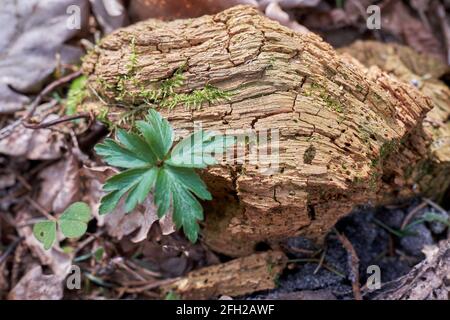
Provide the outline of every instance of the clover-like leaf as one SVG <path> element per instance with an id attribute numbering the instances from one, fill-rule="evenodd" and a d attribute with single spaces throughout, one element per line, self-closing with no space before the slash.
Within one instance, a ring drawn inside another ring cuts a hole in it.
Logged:
<path id="1" fill-rule="evenodd" d="M 82 236 L 86 232 L 88 223 L 91 218 L 90 208 L 86 203 L 82 202 L 76 202 L 69 206 L 63 213 L 60 217 L 58 222 L 62 233 L 69 238 L 76 238 Z"/>
<path id="2" fill-rule="evenodd" d="M 33 228 L 33 233 L 37 240 L 43 244 L 45 250 L 47 250 L 51 248 L 56 238 L 56 221 L 43 221 L 35 224 Z"/>

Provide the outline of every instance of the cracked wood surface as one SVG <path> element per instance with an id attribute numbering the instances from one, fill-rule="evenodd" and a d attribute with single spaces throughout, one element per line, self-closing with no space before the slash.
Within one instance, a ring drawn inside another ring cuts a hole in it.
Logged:
<path id="1" fill-rule="evenodd" d="M 391 180 L 396 182 L 391 184 L 385 183 L 382 197 L 386 200 L 390 198 L 385 195 L 390 193 L 396 196 L 403 194 L 407 196 L 414 187 L 423 194 L 440 202 L 450 184 L 450 88 L 444 83 L 438 79 L 449 71 L 449 67 L 441 61 L 423 54 L 418 53 L 408 47 L 396 44 L 385 44 L 373 41 L 358 41 L 350 46 L 339 50 L 339 52 L 349 54 L 368 67 L 376 66 L 406 83 L 411 83 L 424 95 L 430 97 L 433 109 L 428 112 L 423 122 L 406 140 L 400 147 L 398 151 L 390 156 L 386 166 L 383 171 L 384 181 Z"/>
<path id="2" fill-rule="evenodd" d="M 204 129 L 221 130 L 248 130 L 254 133 L 272 129 L 279 130 L 279 171 L 269 175 L 261 174 L 261 167 L 235 156 L 234 163 L 224 163 L 201 172 L 215 198 L 205 204 L 206 218 L 203 234 L 204 240 L 212 249 L 233 256 L 241 256 L 253 252 L 255 245 L 262 242 L 272 243 L 289 236 L 302 235 L 319 241 L 339 218 L 350 212 L 353 206 L 377 199 L 384 184 L 381 179 L 387 156 L 403 143 L 410 132 L 416 129 L 432 106 L 431 101 L 413 87 L 387 75 L 377 68 L 367 69 L 349 57 L 341 57 L 317 35 L 296 33 L 262 16 L 253 8 L 238 6 L 213 16 L 167 22 L 148 20 L 120 30 L 107 37 L 84 59 L 83 70 L 88 76 L 90 86 L 98 99 L 85 107 L 100 113 L 106 108 L 108 120 L 126 127 L 130 124 L 120 122 L 120 116 L 145 102 L 138 93 L 144 89 L 154 89 L 162 80 L 170 78 L 178 69 L 183 68 L 184 83 L 176 92 L 186 93 L 212 85 L 229 93 L 231 98 L 212 104 L 204 104 L 200 109 L 188 109 L 180 104 L 170 111 L 163 108 L 159 110 L 183 136 L 194 129 L 194 122 L 201 121 Z M 134 66 L 130 69 L 130 60 L 134 61 Z"/>
<path id="3" fill-rule="evenodd" d="M 223 295 L 230 296 L 240 296 L 251 293 L 264 290 L 273 289 L 276 287 L 276 280 L 286 265 L 287 259 L 283 253 L 278 251 L 267 251 L 269 252 L 255 254 L 245 257 L 232 260 L 228 262 L 203 268 L 190 272 L 187 276 L 183 277 L 172 283 L 161 288 L 163 296 L 170 292 L 176 293 L 181 299 L 205 299 L 216 298 Z"/>

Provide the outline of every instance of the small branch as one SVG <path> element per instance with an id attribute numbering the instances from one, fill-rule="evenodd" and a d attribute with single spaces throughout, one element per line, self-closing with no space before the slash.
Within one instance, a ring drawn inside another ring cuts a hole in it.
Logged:
<path id="1" fill-rule="evenodd" d="M 69 82 L 78 77 L 82 74 L 82 73 L 81 69 L 77 71 L 69 74 L 52 82 L 43 89 L 33 101 L 30 106 L 30 110 L 27 115 L 23 118 L 23 121 L 26 122 L 33 116 L 39 104 L 45 96 L 54 90 L 58 87 Z"/>
<path id="2" fill-rule="evenodd" d="M 56 221 L 56 218 L 51 215 L 38 203 L 28 196 L 26 196 L 25 199 L 28 203 L 29 202 L 32 207 L 33 207 L 48 219 L 51 221 Z"/>
<path id="3" fill-rule="evenodd" d="M 350 274 L 350 279 L 352 283 L 352 288 L 355 300 L 362 300 L 361 289 L 359 281 L 359 259 L 357 254 L 352 244 L 344 234 L 340 234 L 335 228 L 335 232 L 339 240 L 344 248 L 347 252 L 349 256 Z"/>
<path id="4" fill-rule="evenodd" d="M 407 215 L 402 223 L 400 230 L 404 230 L 407 225 L 412 218 L 422 209 L 426 207 L 427 204 L 424 200 L 422 203 L 417 206 L 412 210 Z"/>
<path id="5" fill-rule="evenodd" d="M 439 2 L 436 8 L 436 12 L 440 22 L 441 28 L 445 38 L 447 55 L 447 63 L 450 64 L 450 27 L 447 22 L 447 19 L 445 9 Z"/>
<path id="6" fill-rule="evenodd" d="M 13 252 L 16 247 L 23 239 L 23 237 L 20 237 L 15 240 L 7 247 L 5 251 L 0 257 L 0 265 L 4 262 L 5 262 L 8 256 Z"/>
<path id="7" fill-rule="evenodd" d="M 30 129 L 39 129 L 48 128 L 55 125 L 66 122 L 78 119 L 84 118 L 89 120 L 89 122 L 88 127 L 93 122 L 94 118 L 93 114 L 91 113 L 80 113 L 80 114 L 68 116 L 64 116 L 58 119 L 52 121 L 41 123 L 36 124 L 32 124 L 27 122 L 23 122 L 23 126 Z"/>

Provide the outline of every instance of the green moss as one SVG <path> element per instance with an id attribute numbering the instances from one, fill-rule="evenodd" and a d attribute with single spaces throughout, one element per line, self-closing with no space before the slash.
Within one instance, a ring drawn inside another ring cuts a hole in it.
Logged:
<path id="1" fill-rule="evenodd" d="M 135 37 L 133 37 L 130 44 L 130 50 L 131 52 L 129 57 L 129 61 L 127 65 L 127 67 L 128 73 L 132 73 L 135 71 L 137 64 L 137 57 L 138 59 L 136 48 L 136 41 Z"/>
<path id="2" fill-rule="evenodd" d="M 380 158 L 382 159 L 386 159 L 388 155 L 397 150 L 398 146 L 398 141 L 394 140 L 391 140 L 386 142 L 381 146 L 380 151 Z"/>
<path id="3" fill-rule="evenodd" d="M 372 173 L 369 180 L 369 187 L 372 191 L 376 191 L 378 183 L 378 179 L 380 175 L 379 173 L 375 171 L 375 172 Z"/>
<path id="4" fill-rule="evenodd" d="M 88 92 L 86 87 L 87 79 L 84 75 L 73 80 L 71 84 L 67 95 L 66 106 L 66 115 L 72 115 L 76 113 L 78 107 L 88 95 Z"/>

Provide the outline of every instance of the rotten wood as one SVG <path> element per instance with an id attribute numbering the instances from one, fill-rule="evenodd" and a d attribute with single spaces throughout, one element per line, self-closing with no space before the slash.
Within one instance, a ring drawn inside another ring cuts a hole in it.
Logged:
<path id="1" fill-rule="evenodd" d="M 450 240 L 440 241 L 439 246 L 430 247 L 423 249 L 427 258 L 414 267 L 408 274 L 388 283 L 384 284 L 381 289 L 371 293 L 367 293 L 367 298 L 378 300 L 449 300 L 450 296 Z"/>
<path id="2" fill-rule="evenodd" d="M 450 70 L 449 67 L 441 61 L 423 54 L 418 53 L 408 47 L 396 44 L 384 44 L 373 41 L 358 41 L 352 45 L 340 50 L 340 52 L 349 54 L 368 67 L 376 66 L 405 83 L 411 84 L 415 87 L 425 96 L 430 98 L 433 108 L 426 116 L 422 124 L 415 129 L 405 140 L 403 144 L 399 146 L 398 152 L 391 154 L 383 171 L 383 181 L 393 181 L 393 183 L 383 183 L 383 188 L 380 192 L 380 197 L 385 203 L 392 201 L 394 197 L 402 196 L 406 197 L 411 194 L 411 190 L 415 190 L 439 203 L 450 186 L 450 128 L 450 90 L 446 84 L 438 79 Z"/>
<path id="3" fill-rule="evenodd" d="M 182 299 L 207 299 L 224 295 L 229 296 L 240 296 L 251 293 L 264 290 L 272 289 L 276 287 L 276 280 L 286 264 L 287 260 L 283 253 L 276 251 L 270 251 L 264 253 L 254 254 L 247 257 L 235 259 L 226 263 L 215 265 L 190 272 L 187 276 L 183 277 L 176 281 L 162 286 L 161 290 L 164 295 L 170 292 L 174 293 Z"/>
<path id="4" fill-rule="evenodd" d="M 417 168 L 428 155 L 432 137 L 417 134 L 428 111 L 433 108 L 433 101 L 422 94 L 413 86 L 387 74 L 377 67 L 367 68 L 349 56 L 341 56 L 318 36 L 311 33 L 298 34 L 264 17 L 250 7 L 238 6 L 212 16 L 168 22 L 148 20 L 117 31 L 107 37 L 84 59 L 83 70 L 94 93 L 91 102 L 85 104 L 85 108 L 106 116 L 109 122 L 127 127 L 131 124 L 122 118 L 132 109 L 138 118 L 147 107 L 142 92 L 154 90 L 181 69 L 184 82 L 175 92 L 188 94 L 211 85 L 229 93 L 230 97 L 214 103 L 205 103 L 199 108 L 188 108 L 180 103 L 171 110 L 158 108 L 181 136 L 194 130 L 194 122 L 202 122 L 203 130 L 244 130 L 250 135 L 273 129 L 279 132 L 279 169 L 269 174 L 262 173 L 265 163 L 253 163 L 241 157 L 250 154 L 249 146 L 244 144 L 242 154 L 237 152 L 232 161 L 203 171 L 202 175 L 215 199 L 205 204 L 206 218 L 203 234 L 205 243 L 215 250 L 231 256 L 250 255 L 259 243 L 272 243 L 290 236 L 300 235 L 320 241 L 340 218 L 349 213 L 355 205 L 390 198 L 398 195 L 410 195 L 417 191 L 414 181 L 406 186 L 403 180 L 391 179 L 400 159 L 403 167 Z M 406 173 L 402 169 L 394 178 Z M 418 144 L 410 143 L 417 137 Z M 395 190 L 405 190 L 402 194 Z"/>

